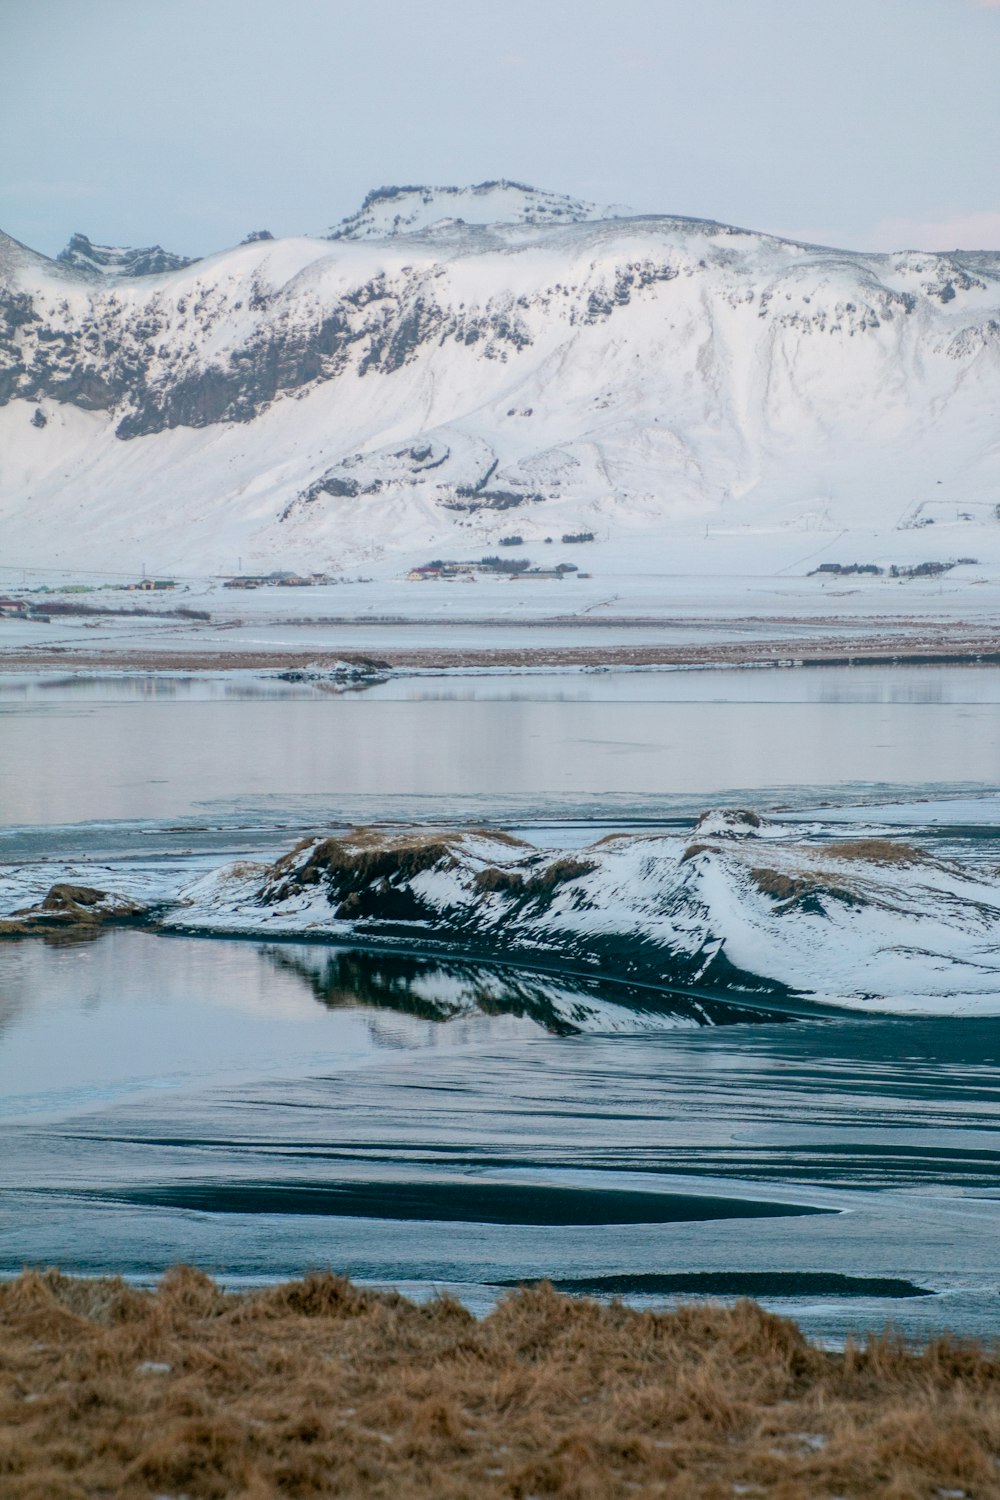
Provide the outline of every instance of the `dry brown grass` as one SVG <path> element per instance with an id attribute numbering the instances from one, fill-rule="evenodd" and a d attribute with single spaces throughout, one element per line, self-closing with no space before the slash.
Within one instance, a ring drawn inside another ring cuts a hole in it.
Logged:
<path id="1" fill-rule="evenodd" d="M 75 933 L 93 937 L 101 927 L 134 921 L 145 913 L 142 904 L 99 889 L 61 882 L 53 885 L 40 903 L 15 911 L 11 917 L 0 919 L 0 938 Z"/>
<path id="2" fill-rule="evenodd" d="M 489 866 L 479 871 L 475 878 L 476 889 L 483 893 L 502 893 L 525 899 L 544 901 L 552 897 L 561 886 L 592 873 L 598 867 L 591 861 L 564 857 L 531 873 Z"/>
<path id="3" fill-rule="evenodd" d="M 150 1294 L 116 1281 L 85 1281 L 28 1272 L 0 1289 L 0 1493 L 8 1500 L 78 1500 L 82 1497 L 359 1497 L 438 1500 L 646 1497 L 716 1500 L 742 1493 L 782 1500 L 883 1496 L 898 1500 L 962 1491 L 980 1500 L 1000 1495 L 1000 1355 L 945 1338 L 920 1353 L 887 1336 L 837 1354 L 818 1350 L 791 1324 L 750 1303 L 689 1305 L 660 1314 L 568 1298 L 545 1286 L 513 1293 L 481 1323 L 448 1298 L 420 1307 L 396 1295 L 365 1292 L 334 1276 L 319 1275 L 248 1295 L 227 1295 L 194 1269 L 177 1268 Z"/>
<path id="4" fill-rule="evenodd" d="M 857 840 L 847 840 L 823 846 L 824 856 L 843 860 L 860 861 L 883 865 L 902 865 L 925 862 L 928 857 L 922 850 L 907 843 L 875 838 Z"/>
<path id="5" fill-rule="evenodd" d="M 337 915 L 345 918 L 379 914 L 379 893 L 391 893 L 401 885 L 428 870 L 453 868 L 465 836 L 461 833 L 432 834 L 421 830 L 381 830 L 365 827 L 352 829 L 346 837 L 329 836 L 316 843 L 306 839 L 276 862 L 256 896 L 264 904 L 279 902 L 311 885 L 325 884 L 332 901 L 338 902 Z M 405 914 L 418 905 L 409 897 Z"/>
<path id="6" fill-rule="evenodd" d="M 792 875 L 767 867 L 756 867 L 749 870 L 750 878 L 761 892 L 777 901 L 787 903 L 825 896 L 848 903 L 856 902 L 858 898 L 855 892 L 834 882 L 822 872 L 812 874 Z"/>

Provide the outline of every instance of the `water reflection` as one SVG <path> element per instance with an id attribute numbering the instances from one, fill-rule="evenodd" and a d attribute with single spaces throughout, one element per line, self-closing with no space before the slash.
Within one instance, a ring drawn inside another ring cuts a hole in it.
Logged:
<path id="1" fill-rule="evenodd" d="M 324 1007 L 337 1009 L 361 1006 L 386 1009 L 436 1022 L 448 1022 L 461 1015 L 510 1016 L 531 1020 L 552 1036 L 569 1036 L 584 1030 L 648 1030 L 672 1020 L 697 1025 L 721 1025 L 786 1019 L 781 1013 L 747 1009 L 714 999 L 704 999 L 581 975 L 562 980 L 508 967 L 367 950 L 275 946 L 259 950 L 281 971 L 300 975 Z"/>
<path id="2" fill-rule="evenodd" d="M 515 1037 L 570 1036 L 582 1031 L 629 1033 L 762 1019 L 760 1012 L 582 976 L 568 979 L 511 968 L 321 946 L 167 937 L 136 929 L 112 929 L 83 944 L 45 943 L 33 938 L 0 944 L 0 1117 L 81 1108 L 142 1090 L 183 1088 L 229 1077 L 362 1065 L 383 1049 L 447 1048 Z"/>
<path id="3" fill-rule="evenodd" d="M 0 820 L 13 824 L 71 824 L 90 820 L 187 818 L 234 798 L 263 818 L 290 799 L 310 798 L 325 808 L 325 821 L 336 820 L 349 799 L 370 798 L 382 809 L 376 816 L 412 815 L 431 798 L 457 808 L 476 798 L 493 804 L 533 802 L 563 814 L 585 801 L 607 812 L 619 801 L 684 796 L 712 799 L 727 789 L 752 789 L 769 802 L 780 789 L 948 784 L 996 784 L 999 711 L 994 703 L 952 704 L 688 702 L 393 702 L 340 694 L 302 700 L 198 702 L 192 701 L 36 705 L 2 710 L 5 752 L 0 759 Z"/>
<path id="4" fill-rule="evenodd" d="M 382 681 L 378 676 L 350 681 L 311 678 L 309 672 L 245 671 L 207 673 L 124 672 L 0 673 L 0 707 L 67 703 L 217 702 L 313 700 L 350 693 L 375 701 L 413 702 L 686 703 L 917 705 L 1000 704 L 1000 669 L 995 664 L 930 666 L 898 664 L 873 666 L 702 668 L 538 668 L 401 672 Z"/>

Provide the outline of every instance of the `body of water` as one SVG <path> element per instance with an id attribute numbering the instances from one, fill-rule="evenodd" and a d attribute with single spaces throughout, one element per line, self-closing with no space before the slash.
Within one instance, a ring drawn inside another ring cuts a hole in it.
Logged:
<path id="1" fill-rule="evenodd" d="M 453 1288 L 483 1308 L 510 1282 L 545 1277 L 590 1292 L 659 1300 L 675 1292 L 761 1295 L 827 1338 L 890 1320 L 911 1331 L 996 1332 L 1000 1286 L 995 1253 L 1000 1223 L 1000 1034 L 995 1022 L 833 1018 L 728 1024 L 724 1006 L 706 1026 L 661 996 L 658 1029 L 638 1015 L 635 1033 L 574 1033 L 553 1022 L 552 994 L 572 1002 L 574 986 L 471 965 L 423 963 L 338 949 L 171 938 L 121 930 L 78 948 L 28 943 L 0 949 L 0 1087 L 5 1138 L 0 1270 L 14 1272 L 25 1262 L 152 1277 L 179 1258 L 241 1283 L 328 1265 L 370 1282 Z M 635 997 L 610 984 L 602 998 L 625 1010 Z M 575 997 L 583 1007 L 595 1001 L 593 986 Z"/>
<path id="2" fill-rule="evenodd" d="M 828 797 L 867 787 L 994 786 L 1000 766 L 1000 669 L 868 669 L 789 671 L 615 673 L 401 679 L 366 693 L 334 694 L 266 679 L 189 683 L 173 678 L 36 680 L 0 690 L 0 822 L 9 825 L 54 825 L 93 821 L 184 818 L 236 802 L 263 810 L 306 798 L 317 821 L 351 815 L 363 803 L 374 817 L 416 814 L 427 804 L 488 813 L 491 800 L 500 810 L 599 811 L 638 807 L 647 812 L 674 799 Z"/>
<path id="3" fill-rule="evenodd" d="M 21 942 L 0 946 L 0 1272 L 28 1263 L 149 1277 L 182 1258 L 242 1284 L 322 1266 L 420 1291 L 447 1284 L 480 1309 L 512 1282 L 548 1276 L 569 1288 L 655 1301 L 676 1293 L 758 1294 L 829 1339 L 892 1322 L 918 1335 L 942 1328 L 993 1335 L 998 1329 L 1000 1027 L 996 1021 L 757 1016 L 612 984 L 303 944 L 191 939 L 121 929 L 85 943 Z M 992 668 L 418 676 L 347 695 L 267 678 L 5 677 L 0 683 L 0 857 L 10 868 L 55 868 L 60 858 L 177 860 L 197 870 L 241 850 L 273 856 L 302 832 L 388 818 L 505 823 L 541 843 L 585 843 L 617 827 L 677 825 L 714 800 L 785 809 L 783 816 L 902 825 L 942 857 L 997 861 L 1000 672 Z"/>

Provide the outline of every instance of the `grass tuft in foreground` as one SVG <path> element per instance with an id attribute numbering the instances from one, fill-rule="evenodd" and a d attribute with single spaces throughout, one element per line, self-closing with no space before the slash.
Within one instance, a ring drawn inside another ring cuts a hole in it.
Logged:
<path id="1" fill-rule="evenodd" d="M 0 1493 L 8 1500 L 78 1500 L 82 1497 L 360 1497 L 441 1500 L 564 1496 L 582 1500 L 627 1496 L 715 1500 L 743 1495 L 789 1500 L 823 1497 L 1000 1497 L 1000 1353 L 945 1338 L 918 1352 L 887 1335 L 835 1354 L 819 1350 L 792 1324 L 750 1303 L 686 1305 L 660 1314 L 566 1297 L 546 1285 L 514 1292 L 481 1322 L 448 1297 L 419 1306 L 397 1295 L 363 1291 L 342 1278 L 320 1274 L 251 1294 L 229 1295 L 196 1270 L 179 1266 L 151 1293 L 117 1280 L 83 1280 L 30 1272 L 0 1287 Z"/>

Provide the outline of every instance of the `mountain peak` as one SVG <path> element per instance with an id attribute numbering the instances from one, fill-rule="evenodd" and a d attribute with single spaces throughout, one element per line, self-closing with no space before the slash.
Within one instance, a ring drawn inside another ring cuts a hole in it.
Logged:
<path id="1" fill-rule="evenodd" d="M 470 225 L 563 225 L 619 216 L 626 210 L 602 209 L 591 203 L 504 179 L 500 179 L 463 187 L 416 185 L 378 187 L 367 194 L 359 210 L 328 231 L 327 238 L 357 240 L 380 239 L 422 232 L 441 226 L 459 223 Z"/>
<path id="2" fill-rule="evenodd" d="M 163 250 L 160 246 L 136 248 L 95 245 L 84 233 L 73 233 L 67 247 L 57 255 L 57 261 L 74 269 L 113 277 L 135 277 L 153 275 L 181 269 L 194 263 L 194 259 Z"/>

